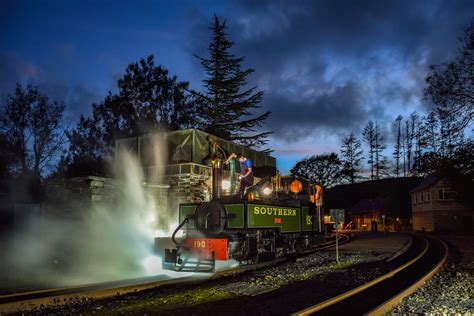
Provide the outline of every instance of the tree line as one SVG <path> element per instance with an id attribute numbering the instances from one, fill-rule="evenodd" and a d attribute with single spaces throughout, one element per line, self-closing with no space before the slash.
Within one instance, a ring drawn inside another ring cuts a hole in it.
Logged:
<path id="1" fill-rule="evenodd" d="M 308 156 L 297 162 L 290 172 L 294 175 L 330 187 L 337 184 L 352 183 L 362 180 L 376 180 L 389 177 L 423 176 L 428 174 L 439 173 L 450 175 L 466 175 L 473 181 L 474 143 L 472 136 L 466 138 L 465 131 L 473 121 L 474 85 L 474 22 L 470 23 L 461 37 L 457 56 L 451 61 L 431 66 L 423 96 L 432 103 L 432 107 L 425 117 L 414 111 L 406 119 L 399 115 L 394 121 L 392 127 L 394 142 L 391 160 L 385 155 L 386 143 L 386 132 L 378 122 L 369 120 L 358 138 L 353 132 L 341 138 L 340 152 Z M 366 161 L 366 170 L 362 163 Z"/>
<path id="2" fill-rule="evenodd" d="M 258 132 L 269 115 L 269 111 L 256 115 L 264 94 L 255 86 L 248 86 L 247 79 L 255 69 L 242 67 L 246 58 L 233 55 L 231 50 L 235 43 L 228 39 L 226 22 L 214 16 L 210 29 L 212 33 L 206 57 L 196 56 L 205 72 L 202 91 L 191 89 L 188 82 L 180 81 L 163 66 L 156 64 L 153 54 L 128 65 L 117 83 L 117 92 L 109 92 L 102 101 L 92 104 L 92 117 L 81 116 L 76 126 L 69 128 L 61 121 L 66 105 L 62 102 L 51 101 L 37 86 L 22 87 L 19 83 L 14 92 L 6 96 L 0 110 L 0 178 L 34 177 L 40 178 L 53 172 L 53 176 L 107 175 L 107 168 L 116 139 L 169 130 L 198 128 L 229 140 L 254 148 L 261 148 L 267 144 L 270 132 Z M 425 117 L 415 112 L 405 118 L 397 116 L 391 129 L 395 140 L 391 160 L 386 155 L 386 132 L 378 121 L 368 121 L 359 136 L 352 132 L 342 138 L 340 152 L 309 156 L 297 162 L 291 170 L 292 174 L 328 186 L 344 183 L 354 183 L 361 180 L 428 174 L 440 169 L 447 164 L 454 166 L 461 173 L 472 173 L 473 141 L 463 133 L 473 120 L 474 22 L 470 23 L 460 40 L 459 53 L 453 60 L 430 67 L 424 92 L 425 98 L 432 102 L 433 107 Z M 365 160 L 367 169 L 362 166 Z"/>
<path id="3" fill-rule="evenodd" d="M 247 79 L 255 70 L 242 66 L 246 58 L 233 55 L 231 51 L 235 43 L 228 39 L 226 22 L 214 15 L 211 25 L 212 36 L 208 48 L 208 56 L 196 56 L 205 71 L 202 91 L 191 89 L 188 82 L 182 81 L 170 74 L 164 66 L 156 64 L 155 57 L 151 55 L 127 66 L 122 77 L 117 81 L 117 92 L 109 92 L 101 102 L 92 104 L 92 117 L 81 116 L 76 126 L 69 128 L 62 123 L 62 117 L 66 108 L 65 104 L 52 101 L 36 86 L 23 87 L 18 83 L 14 93 L 6 96 L 1 109 L 0 132 L 0 145 L 3 150 L 0 156 L 0 177 L 5 178 L 15 178 L 31 176 L 41 178 L 53 171 L 53 176 L 107 175 L 107 167 L 111 159 L 116 139 L 139 136 L 144 134 L 190 128 L 197 128 L 243 145 L 260 149 L 266 145 L 270 132 L 258 132 L 259 128 L 270 115 L 269 111 L 255 115 L 263 98 L 263 92 L 255 86 L 249 86 Z"/>

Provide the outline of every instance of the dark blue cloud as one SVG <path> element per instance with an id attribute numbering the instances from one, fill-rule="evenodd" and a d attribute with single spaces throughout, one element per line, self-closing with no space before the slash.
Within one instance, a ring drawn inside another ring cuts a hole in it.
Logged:
<path id="1" fill-rule="evenodd" d="M 422 92 L 429 65 L 442 62 L 456 54 L 457 39 L 463 27 L 474 15 L 474 1 L 412 1 L 404 0 L 382 1 L 376 0 L 354 1 L 277 1 L 270 0 L 250 1 L 143 1 L 136 3 L 125 1 L 4 1 L 0 2 L 0 94 L 10 93 L 16 82 L 40 84 L 52 98 L 67 101 L 68 119 L 72 120 L 81 113 L 89 113 L 91 102 L 99 102 L 109 90 L 113 90 L 126 65 L 150 54 L 155 54 L 157 62 L 165 66 L 181 80 L 189 80 L 192 87 L 199 89 L 204 74 L 194 54 L 205 56 L 210 36 L 209 24 L 214 13 L 227 20 L 229 37 L 236 42 L 234 54 L 246 56 L 245 65 L 256 69 L 249 82 L 258 85 L 266 94 L 261 109 L 274 111 L 264 128 L 275 131 L 274 146 L 292 142 L 298 137 L 306 136 L 308 143 L 323 134 L 333 136 L 324 138 L 338 147 L 338 137 L 350 131 L 359 132 L 369 119 L 377 120 L 388 127 L 398 114 L 406 115 L 415 109 L 422 110 L 427 106 L 422 99 Z"/>
<path id="2" fill-rule="evenodd" d="M 227 13 L 230 37 L 236 42 L 235 53 L 247 56 L 246 64 L 256 69 L 252 82 L 265 90 L 264 108 L 272 110 L 273 114 L 266 127 L 277 132 L 277 136 L 293 141 L 296 135 L 319 135 L 323 131 L 341 134 L 351 130 L 358 132 L 370 118 L 388 126 L 398 114 L 407 114 L 415 109 L 422 111 L 427 107 L 421 96 L 429 65 L 441 62 L 455 55 L 458 34 L 474 15 L 474 3 L 470 1 L 339 1 L 286 1 L 277 3 L 269 1 L 239 1 Z M 209 36 L 200 29 L 193 33 L 194 41 L 200 43 L 200 51 Z M 281 130 L 282 124 L 293 127 L 290 133 Z M 203 15 L 196 15 L 197 24 L 203 24 Z"/>

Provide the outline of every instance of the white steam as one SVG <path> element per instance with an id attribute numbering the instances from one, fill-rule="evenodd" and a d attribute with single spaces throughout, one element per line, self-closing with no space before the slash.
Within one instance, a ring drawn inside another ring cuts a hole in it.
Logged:
<path id="1" fill-rule="evenodd" d="M 167 273 L 161 269 L 161 257 L 153 252 L 154 236 L 169 236 L 171 232 L 160 231 L 159 227 L 176 227 L 177 217 L 163 224 L 163 216 L 158 215 L 157 204 L 152 194 L 144 188 L 142 170 L 136 158 L 126 153 L 121 153 L 123 165 L 123 184 L 117 188 L 119 192 L 115 201 L 110 203 L 94 204 L 92 209 L 84 208 L 81 214 L 74 219 L 68 218 L 65 210 L 60 216 L 42 216 L 31 221 L 23 230 L 15 233 L 5 244 L 2 250 L 2 268 L 0 272 L 0 290 L 6 288 L 63 286 L 129 278 Z M 61 213 L 63 209 L 56 212 Z"/>

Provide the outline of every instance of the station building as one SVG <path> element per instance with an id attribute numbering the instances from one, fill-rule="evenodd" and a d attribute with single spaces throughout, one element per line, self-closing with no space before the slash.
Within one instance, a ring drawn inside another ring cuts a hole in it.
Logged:
<path id="1" fill-rule="evenodd" d="M 366 198 L 359 201 L 352 207 L 348 210 L 349 219 L 348 226 L 358 230 L 367 230 L 371 229 L 372 222 L 383 223 L 383 218 L 381 217 L 387 214 L 388 208 L 386 199 L 379 197 L 371 199 Z"/>
<path id="2" fill-rule="evenodd" d="M 430 232 L 439 231 L 470 231 L 474 230 L 474 214 L 473 209 L 463 204 L 457 193 L 453 188 L 449 180 L 445 178 L 439 179 L 433 175 L 429 175 L 420 183 L 410 191 L 412 207 L 413 229 L 417 231 L 426 231 Z"/>
<path id="3" fill-rule="evenodd" d="M 385 221 L 385 229 L 392 231 L 400 231 L 411 230 L 411 226 L 412 212 L 409 192 L 419 183 L 421 179 L 417 177 L 401 177 L 399 178 L 391 178 L 361 182 L 353 184 L 338 185 L 325 191 L 325 209 L 327 214 L 330 209 L 344 209 L 346 213 L 345 227 L 349 229 L 362 230 L 371 230 L 374 221 L 380 231 Z"/>

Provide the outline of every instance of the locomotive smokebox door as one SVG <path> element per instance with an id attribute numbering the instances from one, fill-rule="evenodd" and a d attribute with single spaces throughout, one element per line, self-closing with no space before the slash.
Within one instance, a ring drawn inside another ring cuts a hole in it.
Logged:
<path id="1" fill-rule="evenodd" d="M 221 232 L 225 229 L 225 224 L 227 216 L 227 213 L 224 207 L 220 202 L 216 201 L 210 201 L 212 202 L 202 204 L 197 208 L 194 215 L 195 217 L 195 224 L 198 231 L 214 234 L 217 234 Z"/>

